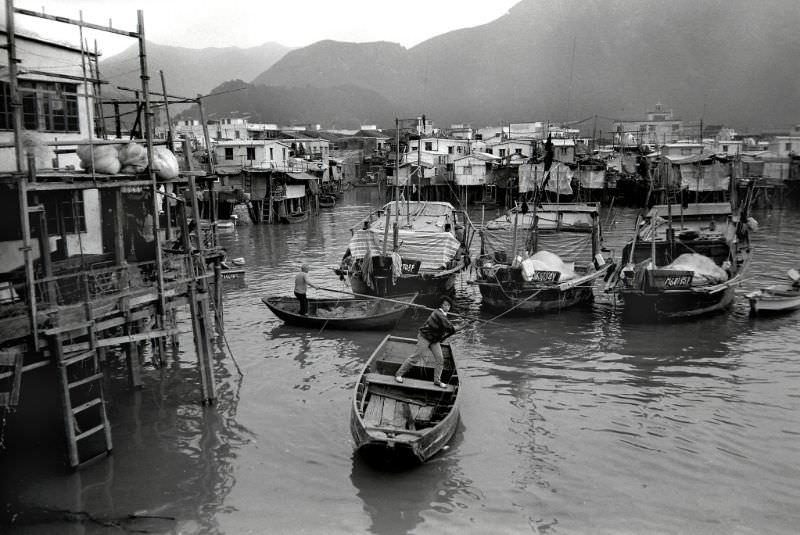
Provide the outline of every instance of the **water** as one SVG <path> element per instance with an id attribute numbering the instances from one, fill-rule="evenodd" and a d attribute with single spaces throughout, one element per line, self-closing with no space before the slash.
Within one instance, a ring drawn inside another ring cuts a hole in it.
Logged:
<path id="1" fill-rule="evenodd" d="M 2 517 L 16 524 L 0 526 L 3 533 L 359 533 L 602 533 L 795 534 L 800 517 L 800 358 L 800 314 L 751 321 L 743 294 L 730 313 L 675 325 L 630 325 L 621 323 L 612 299 L 601 295 L 593 306 L 538 318 L 510 318 L 453 339 L 463 376 L 461 424 L 447 451 L 411 471 L 391 474 L 375 470 L 354 454 L 348 425 L 351 390 L 360 368 L 384 334 L 304 330 L 282 325 L 260 301 L 261 294 L 292 294 L 291 278 L 301 260 L 311 265 L 310 279 L 330 289 L 344 286 L 326 266 L 338 263 L 350 236 L 349 230 L 377 200 L 376 192 L 364 188 L 350 191 L 336 208 L 297 226 L 247 226 L 222 239 L 231 256 L 247 259 L 248 288 L 228 292 L 225 313 L 227 341 L 245 377 L 240 378 L 228 353 L 220 351 L 215 367 L 219 385 L 217 406 L 202 408 L 190 337 L 184 336 L 181 353 L 163 369 L 147 368 L 143 391 L 130 391 L 121 367 L 114 373 L 109 404 L 115 449 L 110 459 L 76 474 L 64 473 L 58 419 L 30 426 L 24 448 L 15 443 L 19 435 L 6 436 L 10 449 L 0 457 Z M 752 237 L 756 253 L 744 291 L 781 279 L 786 270 L 799 264 L 800 214 L 788 207 L 754 213 L 762 228 Z M 607 219 L 606 242 L 616 257 L 633 224 L 633 211 L 622 210 Z M 457 293 L 460 313 L 480 315 L 478 292 L 460 280 Z M 406 317 L 395 333 L 412 337 L 423 316 Z"/>

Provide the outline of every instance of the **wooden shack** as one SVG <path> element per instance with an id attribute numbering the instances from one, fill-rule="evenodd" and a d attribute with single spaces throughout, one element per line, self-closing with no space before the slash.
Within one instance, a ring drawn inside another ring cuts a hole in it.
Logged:
<path id="1" fill-rule="evenodd" d="M 212 404 L 216 397 L 211 358 L 211 321 L 215 317 L 221 330 L 220 256 L 214 235 L 205 235 L 199 225 L 192 228 L 188 220 L 199 221 L 195 177 L 206 172 L 192 170 L 188 158 L 180 172 L 166 179 L 153 163 L 128 173 L 100 173 L 95 158 L 101 148 L 136 143 L 146 148 L 147 162 L 155 162 L 151 95 L 146 74 L 135 102 L 141 139 L 108 139 L 103 118 L 97 54 L 77 47 L 16 34 L 14 20 L 22 16 L 37 17 L 88 28 L 129 36 L 139 41 L 141 73 L 147 73 L 143 14 L 139 10 L 137 31 L 126 31 L 12 7 L 14 2 L 7 2 L 6 40 L 8 81 L 0 82 L 0 261 L 0 426 L 26 401 L 26 377 L 36 369 L 36 377 L 51 382 L 51 388 L 35 390 L 59 397 L 69 466 L 76 469 L 113 451 L 112 435 L 103 388 L 108 359 L 125 358 L 131 386 L 141 386 L 141 353 L 145 345 L 152 349 L 152 361 L 157 364 L 166 357 L 165 347 L 176 344 L 178 315 L 188 308 L 195 342 L 201 386 L 199 401 Z M 78 72 L 45 71 L 49 57 L 66 57 Z M 90 155 L 92 166 L 76 158 L 81 150 Z M 166 90 L 159 97 L 168 106 Z M 15 46 L 23 38 L 30 46 Z M 162 143 L 172 148 L 170 138 Z"/>

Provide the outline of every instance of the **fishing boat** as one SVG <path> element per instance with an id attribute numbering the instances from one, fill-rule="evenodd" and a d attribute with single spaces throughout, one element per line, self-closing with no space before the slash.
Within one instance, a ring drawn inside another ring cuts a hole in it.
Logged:
<path id="1" fill-rule="evenodd" d="M 352 187 L 375 187 L 379 185 L 379 179 L 377 173 L 366 173 L 366 175 L 350 182 Z"/>
<path id="2" fill-rule="evenodd" d="M 414 301 L 416 294 L 396 295 L 390 300 L 365 297 L 347 298 L 308 298 L 308 315 L 300 315 L 299 310 L 299 301 L 294 297 L 283 296 L 263 297 L 262 301 L 275 315 L 287 324 L 303 327 L 349 330 L 389 329 L 395 325 Z"/>
<path id="3" fill-rule="evenodd" d="M 383 296 L 389 296 L 419 292 L 421 301 L 430 302 L 437 296 L 451 293 L 454 289 L 456 277 L 470 262 L 468 251 L 474 232 L 471 221 L 465 212 L 456 210 L 450 203 L 426 201 L 394 201 L 373 212 L 351 231 L 352 236 L 341 262 L 333 269 L 341 279 L 347 279 L 354 293 Z"/>
<path id="4" fill-rule="evenodd" d="M 336 196 L 332 194 L 319 194 L 319 204 L 320 208 L 334 208 L 336 201 Z"/>
<path id="5" fill-rule="evenodd" d="M 753 224 L 746 215 L 752 196 L 752 189 L 748 190 L 745 201 L 734 210 L 736 203 L 730 200 L 711 202 L 685 202 L 687 196 L 711 195 L 716 198 L 729 191 L 730 174 L 693 169 L 695 175 L 687 181 L 684 170 L 675 178 L 676 171 L 670 168 L 671 160 L 667 160 L 660 165 L 660 173 L 669 199 L 678 196 L 668 191 L 680 192 L 684 202 L 654 205 L 643 219 L 638 217 L 634 237 L 623 249 L 621 262 L 608 284 L 621 299 L 623 317 L 638 321 L 690 318 L 727 309 L 734 301 L 736 288 L 741 284 L 750 260 L 749 230 Z M 709 175 L 701 182 L 701 178 L 705 172 Z M 697 158 L 688 163 L 700 163 Z"/>
<path id="6" fill-rule="evenodd" d="M 746 294 L 750 305 L 750 311 L 751 315 L 768 315 L 786 313 L 800 309 L 800 275 L 796 270 L 792 269 L 787 273 L 794 282 L 772 285 Z"/>
<path id="7" fill-rule="evenodd" d="M 559 311 L 594 300 L 593 288 L 597 279 L 608 274 L 613 264 L 602 255 L 599 203 L 576 203 L 554 204 L 545 203 L 534 207 L 532 211 L 516 209 L 512 213 L 487 223 L 480 233 L 482 254 L 476 262 L 476 279 L 470 283 L 478 285 L 485 308 L 523 314 Z"/>
<path id="8" fill-rule="evenodd" d="M 415 351 L 418 340 L 387 335 L 371 355 L 363 369 L 354 389 L 351 411 L 350 428 L 357 450 L 367 459 L 385 464 L 398 465 L 417 464 L 425 461 L 441 450 L 453 436 L 459 420 L 459 402 L 458 397 L 460 382 L 452 349 L 449 344 L 441 344 L 444 360 L 444 368 L 441 379 L 446 385 L 445 389 L 433 384 L 433 368 L 415 366 L 405 375 L 403 383 L 396 383 L 395 375 L 402 362 Z"/>

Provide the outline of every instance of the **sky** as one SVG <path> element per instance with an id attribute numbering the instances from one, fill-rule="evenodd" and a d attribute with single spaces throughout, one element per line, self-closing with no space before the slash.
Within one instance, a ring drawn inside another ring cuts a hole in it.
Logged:
<path id="1" fill-rule="evenodd" d="M 157 44 L 194 48 L 237 46 L 241 48 L 253 47 L 268 42 L 276 42 L 289 47 L 302 47 L 324 39 L 355 42 L 386 41 L 398 43 L 409 48 L 431 37 L 457 29 L 485 24 L 504 15 L 518 0 L 404 0 L 400 2 L 385 0 L 168 0 L 13 0 L 16 7 L 74 19 L 82 17 L 85 22 L 102 25 L 110 24 L 117 29 L 135 31 L 137 27 L 137 10 L 143 10 L 146 40 Z M 28 30 L 47 37 L 76 44 L 80 42 L 78 27 L 17 14 L 14 21 L 18 30 Z M 106 58 L 134 44 L 132 39 L 104 32 L 84 30 L 84 38 L 92 49 L 96 40 L 99 51 Z"/>

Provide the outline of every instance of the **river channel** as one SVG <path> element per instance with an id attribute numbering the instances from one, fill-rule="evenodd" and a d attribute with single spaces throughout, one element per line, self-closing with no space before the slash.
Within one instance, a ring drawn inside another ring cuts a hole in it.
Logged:
<path id="1" fill-rule="evenodd" d="M 349 428 L 350 396 L 360 368 L 385 333 L 312 331 L 283 325 L 261 302 L 262 295 L 292 295 L 292 277 L 301 262 L 309 263 L 311 280 L 328 288 L 346 289 L 329 268 L 341 259 L 353 226 L 380 201 L 374 188 L 347 191 L 336 207 L 297 225 L 246 225 L 221 237 L 230 257 L 246 258 L 247 287 L 226 292 L 224 309 L 226 333 L 216 361 L 218 400 L 215 406 L 202 407 L 191 336 L 183 335 L 181 349 L 161 368 L 145 367 L 143 390 L 130 390 L 121 363 L 111 376 L 108 399 L 115 451 L 108 459 L 73 475 L 64 470 L 57 414 L 48 430 L 33 429 L 22 447 L 15 435 L 5 436 L 10 450 L 0 454 L 1 533 L 340 534 L 466 533 L 617 534 L 796 534 L 800 518 L 800 313 L 768 319 L 750 319 L 744 292 L 782 279 L 787 269 L 800 267 L 800 209 L 786 206 L 755 210 L 760 229 L 752 236 L 754 259 L 736 305 L 728 313 L 677 324 L 628 324 L 621 321 L 613 299 L 598 292 L 593 306 L 533 318 L 504 318 L 452 338 L 462 375 L 461 424 L 448 449 L 419 467 L 398 473 L 376 470 L 354 454 Z M 604 216 L 605 245 L 616 258 L 633 228 L 634 209 L 620 209 Z M 489 319 L 466 273 L 457 283 L 457 313 Z M 412 337 L 425 316 L 410 312 L 394 333 Z M 474 221 L 481 222 L 481 208 L 470 210 Z M 493 207 L 483 218 L 499 215 Z"/>

